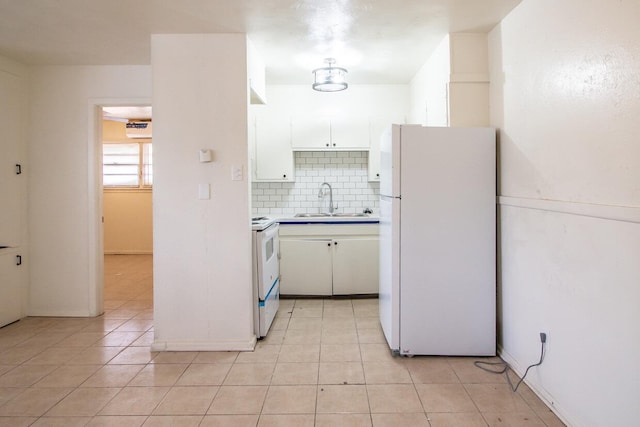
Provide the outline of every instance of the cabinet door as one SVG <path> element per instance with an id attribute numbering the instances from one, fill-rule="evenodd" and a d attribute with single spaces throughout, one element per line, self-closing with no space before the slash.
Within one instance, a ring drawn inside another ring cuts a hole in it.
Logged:
<path id="1" fill-rule="evenodd" d="M 0 245 L 11 246 L 21 246 L 22 219 L 25 215 L 22 211 L 21 195 L 24 182 L 24 174 L 17 175 L 17 164 L 21 164 L 20 147 L 22 139 L 22 107 L 23 97 L 21 91 L 23 81 L 19 78 L 0 70 L 0 112 Z"/>
<path id="2" fill-rule="evenodd" d="M 371 118 L 370 127 L 371 140 L 370 145 L 368 163 L 368 181 L 380 181 L 380 138 L 385 129 L 393 124 L 404 124 L 404 117 L 391 114 L 387 116 L 380 116 Z"/>
<path id="3" fill-rule="evenodd" d="M 21 266 L 16 265 L 16 253 L 12 251 L 0 254 L 0 327 L 20 319 L 22 316 L 22 308 L 23 304 L 22 297 L 22 275 Z"/>
<path id="4" fill-rule="evenodd" d="M 280 238 L 280 268 L 281 282 L 280 293 L 284 295 L 332 295 L 332 240 L 316 239 L 284 239 Z"/>
<path id="5" fill-rule="evenodd" d="M 261 110 L 256 109 L 255 166 L 256 181 L 294 181 L 294 166 L 293 153 L 291 145 L 291 129 L 289 120 L 267 110 Z"/>
<path id="6" fill-rule="evenodd" d="M 374 294 L 378 293 L 378 241 L 378 237 L 349 238 L 337 239 L 333 241 L 333 295 L 361 294 Z"/>
<path id="7" fill-rule="evenodd" d="M 373 132 L 375 128 L 372 126 L 371 140 L 370 147 L 368 155 L 368 181 L 373 182 L 377 181 L 378 183 L 380 180 L 380 139 L 382 131 L 378 134 Z M 378 127 L 376 125 L 376 132 Z"/>
<path id="8" fill-rule="evenodd" d="M 293 148 L 305 150 L 318 149 L 327 149 L 331 147 L 331 127 L 329 118 L 316 115 L 298 115 L 293 117 L 291 121 L 292 143 Z"/>
<path id="9" fill-rule="evenodd" d="M 369 149 L 370 140 L 369 123 L 369 118 L 350 115 L 342 117 L 332 117 L 331 122 L 331 148 L 338 149 L 344 149 L 365 150 Z"/>

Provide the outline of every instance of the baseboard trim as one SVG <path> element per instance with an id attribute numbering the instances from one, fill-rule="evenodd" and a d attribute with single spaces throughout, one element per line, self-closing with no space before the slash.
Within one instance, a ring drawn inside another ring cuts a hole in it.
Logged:
<path id="1" fill-rule="evenodd" d="M 211 342 L 185 341 L 154 341 L 151 347 L 151 351 L 157 352 L 170 351 L 253 351 L 257 342 L 255 335 L 253 338 L 248 341 L 233 341 Z"/>
<path id="2" fill-rule="evenodd" d="M 62 317 L 85 318 L 94 318 L 100 316 L 100 314 L 93 315 L 87 311 L 68 311 L 46 310 L 34 310 L 27 310 L 26 317 Z"/>
<path id="3" fill-rule="evenodd" d="M 106 255 L 152 255 L 153 253 L 152 251 L 148 251 L 126 250 L 105 250 L 104 253 Z"/>
<path id="4" fill-rule="evenodd" d="M 540 385 L 532 381 L 527 377 L 523 381 L 549 408 L 566 426 L 576 426 L 577 424 L 573 422 L 556 400 Z M 519 364 L 514 357 L 512 357 L 501 345 L 497 345 L 498 354 L 520 378 L 521 378 L 527 368 Z"/>

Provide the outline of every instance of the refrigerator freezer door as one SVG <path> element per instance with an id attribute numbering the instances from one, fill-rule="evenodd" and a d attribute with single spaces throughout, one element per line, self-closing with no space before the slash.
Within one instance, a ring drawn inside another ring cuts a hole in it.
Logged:
<path id="1" fill-rule="evenodd" d="M 379 263 L 379 309 L 381 325 L 386 339 L 392 351 L 398 351 L 400 340 L 400 328 L 399 324 L 400 316 L 400 310 L 399 243 L 399 229 L 400 199 L 381 196 L 380 200 L 379 251 L 380 256 Z"/>
<path id="2" fill-rule="evenodd" d="M 400 288 L 400 352 L 404 354 L 443 355 L 494 355 L 495 349 L 495 130 L 485 128 L 432 128 L 402 127 L 402 184 Z"/>

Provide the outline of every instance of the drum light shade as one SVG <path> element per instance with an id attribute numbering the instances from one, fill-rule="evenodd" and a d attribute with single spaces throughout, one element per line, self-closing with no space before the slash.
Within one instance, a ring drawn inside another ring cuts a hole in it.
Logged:
<path id="1" fill-rule="evenodd" d="M 312 88 L 317 91 L 326 92 L 332 92 L 341 91 L 347 89 L 348 85 L 345 78 L 347 72 L 346 68 L 334 67 L 335 59 L 331 58 L 326 58 L 327 67 L 318 68 L 312 71 L 314 78 L 314 83 L 312 84 Z"/>

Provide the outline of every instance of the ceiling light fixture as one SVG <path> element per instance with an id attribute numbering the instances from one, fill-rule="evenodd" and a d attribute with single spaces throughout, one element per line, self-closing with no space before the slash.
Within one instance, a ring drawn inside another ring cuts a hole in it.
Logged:
<path id="1" fill-rule="evenodd" d="M 325 62 L 328 66 L 316 69 L 312 71 L 314 77 L 314 81 L 312 88 L 317 91 L 326 92 L 332 92 L 341 91 L 347 89 L 348 85 L 345 79 L 345 75 L 347 74 L 347 69 L 332 66 L 335 62 L 335 58 L 326 58 Z"/>

